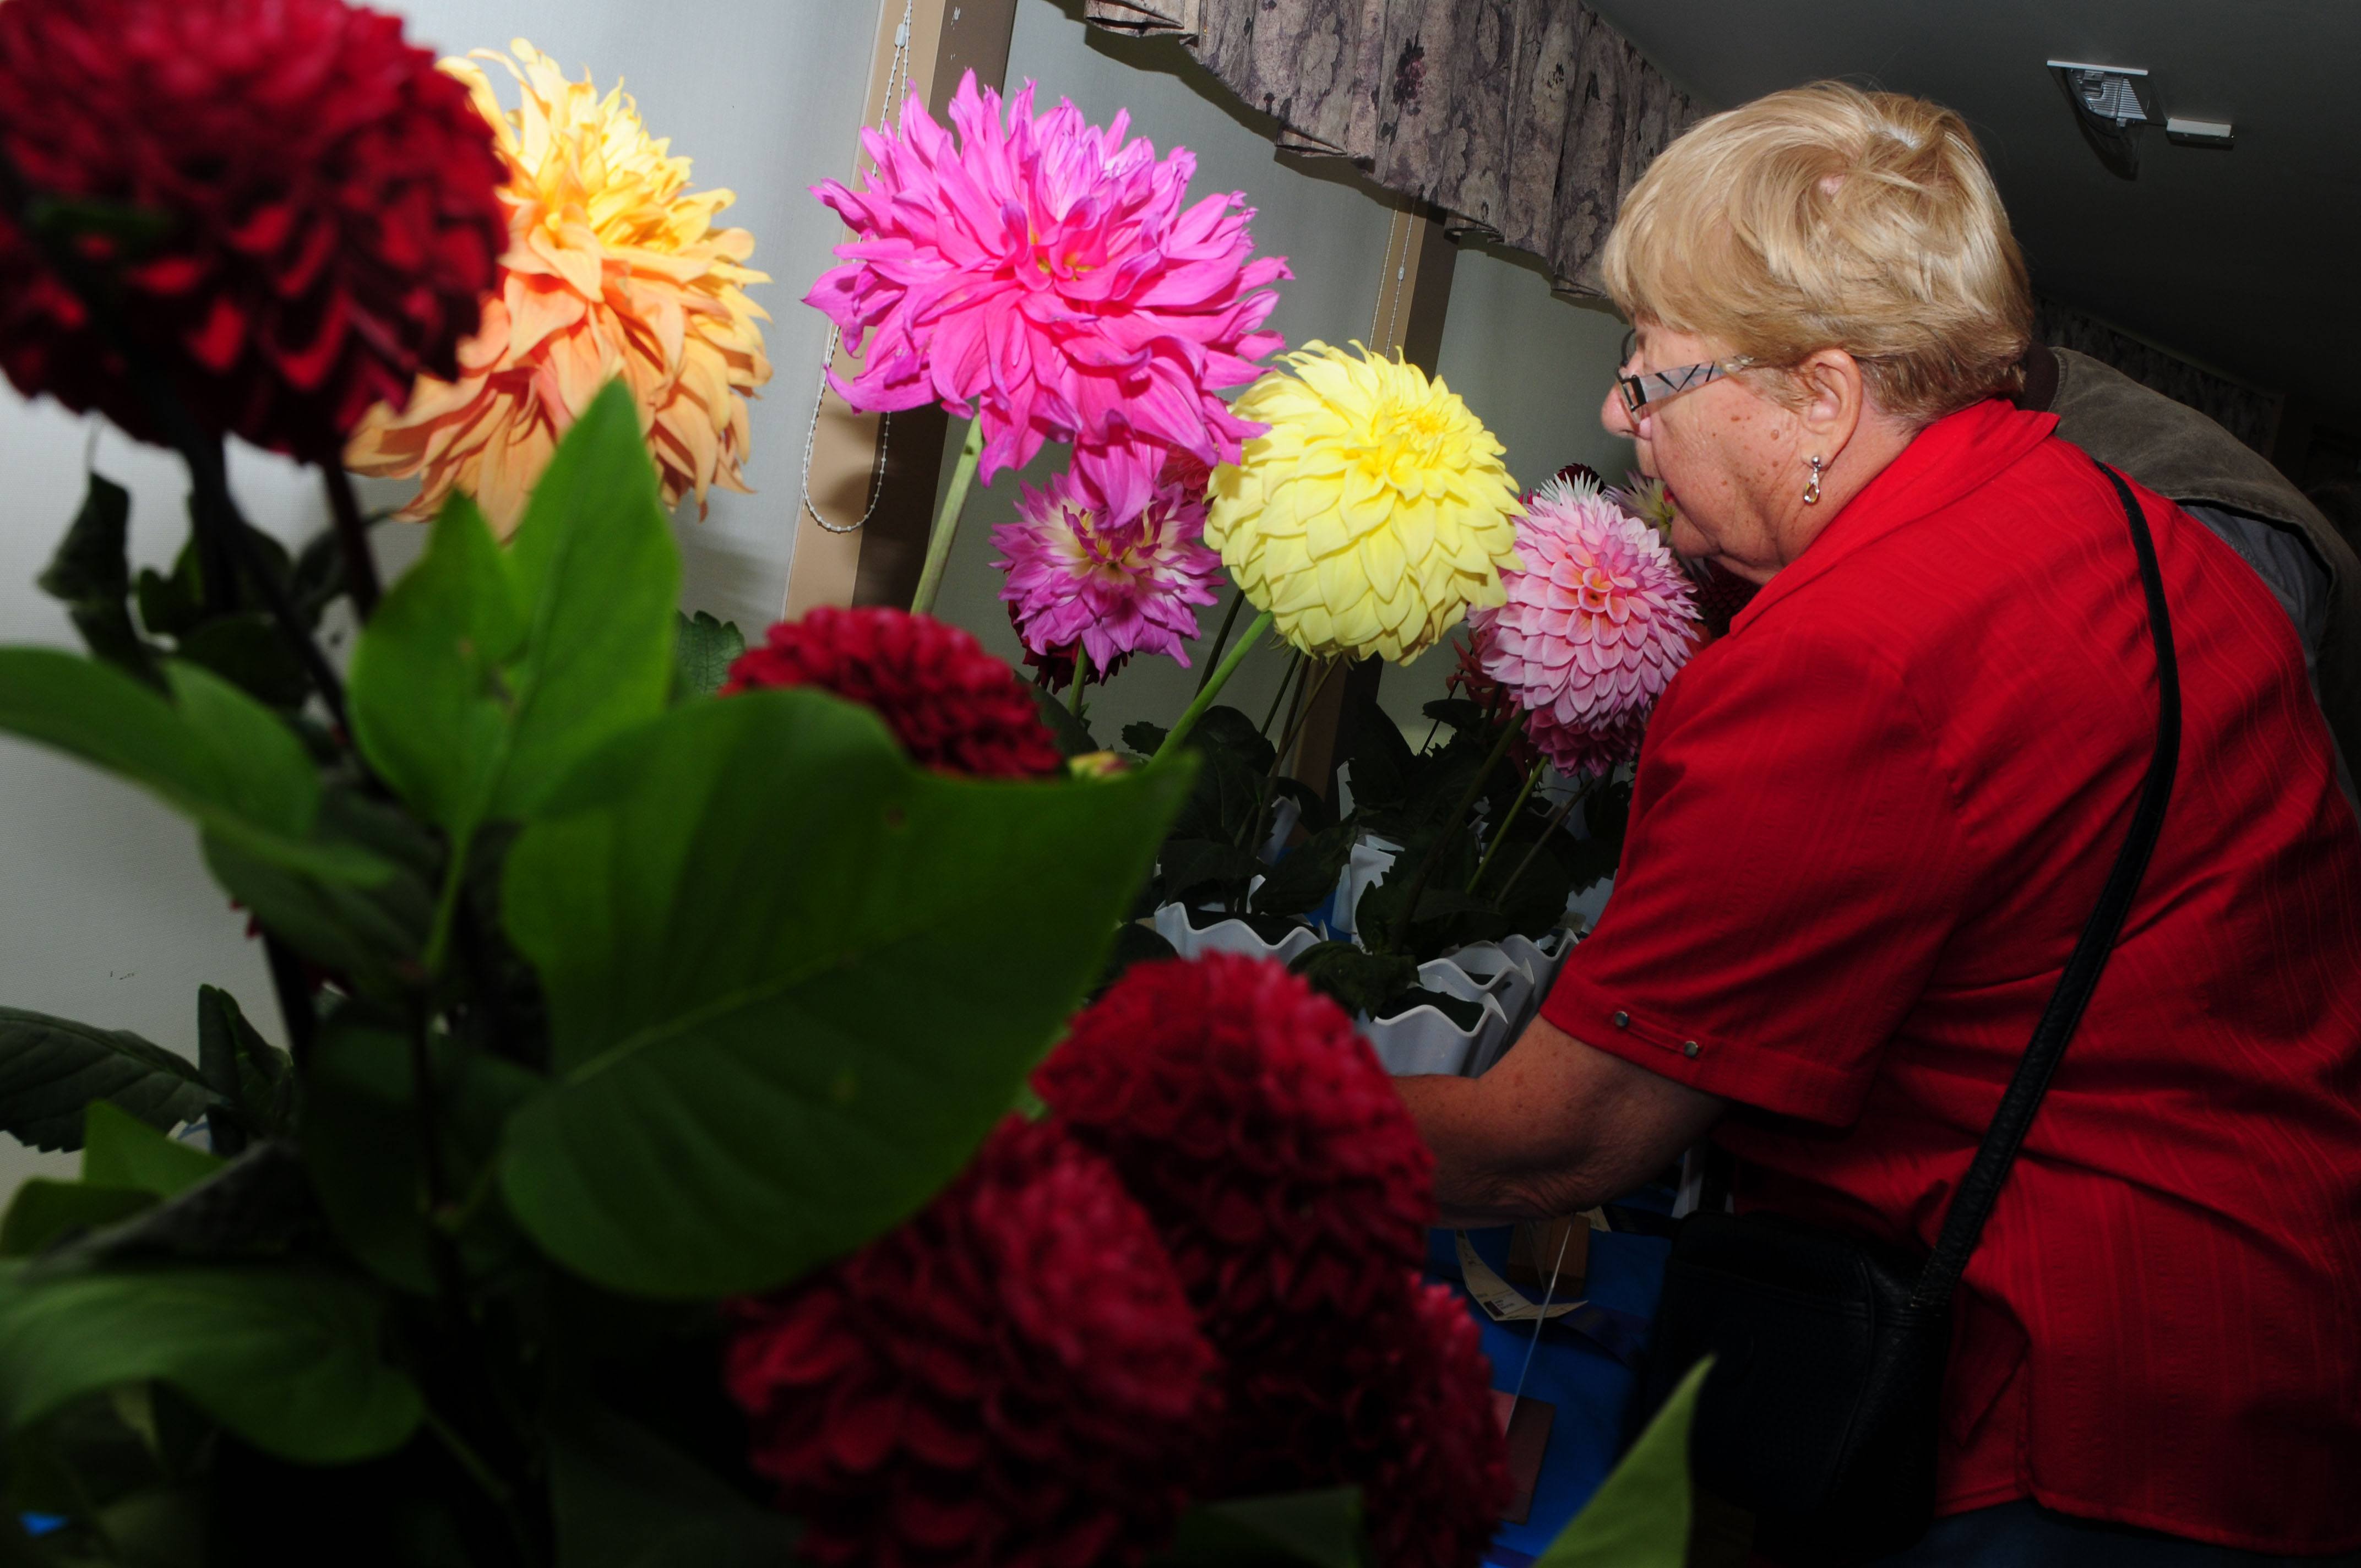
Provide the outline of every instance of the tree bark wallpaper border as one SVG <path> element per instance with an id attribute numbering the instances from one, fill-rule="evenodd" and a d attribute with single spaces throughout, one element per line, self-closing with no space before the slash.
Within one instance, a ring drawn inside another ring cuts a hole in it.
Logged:
<path id="1" fill-rule="evenodd" d="M 1245 104 L 1279 120 L 1281 148 L 1351 159 L 1381 185 L 1441 208 L 1454 235 L 1472 234 L 1542 258 L 1563 294 L 1600 295 L 1596 258 L 1623 197 L 1656 154 L 1704 113 L 1581 0 L 1085 0 L 1086 19 L 1113 32 L 1175 37 Z"/>

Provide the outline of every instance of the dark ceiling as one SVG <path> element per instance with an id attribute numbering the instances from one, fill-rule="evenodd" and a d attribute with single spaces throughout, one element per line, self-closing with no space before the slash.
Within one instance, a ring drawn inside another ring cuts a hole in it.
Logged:
<path id="1" fill-rule="evenodd" d="M 2361 62 L 2361 5 L 2345 0 L 1817 0 L 1792 5 L 1752 0 L 1587 0 L 1664 71 L 1716 108 L 1817 78 L 1839 77 L 1936 99 L 1959 110 L 1978 132 L 2041 291 L 2240 380 L 2290 395 L 2290 422 L 2361 430 L 2361 138 L 2353 74 Z M 2165 113 L 2235 124 L 2236 146 L 2225 151 L 2169 143 L 2158 126 L 2141 130 L 2136 179 L 2111 174 L 2081 134 L 2069 104 L 2043 62 L 2051 58 L 2149 69 Z"/>

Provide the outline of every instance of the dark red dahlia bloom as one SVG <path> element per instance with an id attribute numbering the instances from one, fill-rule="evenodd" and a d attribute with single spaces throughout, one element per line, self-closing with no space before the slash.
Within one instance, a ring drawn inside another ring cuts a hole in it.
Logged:
<path id="1" fill-rule="evenodd" d="M 454 376 L 459 342 L 474 331 L 508 238 L 492 134 L 462 85 L 436 70 L 432 53 L 403 42 L 400 19 L 334 0 L 9 0 L 0 7 L 0 148 L 31 196 L 92 199 L 145 209 L 170 220 L 161 239 L 120 255 L 95 239 L 80 241 L 84 258 L 112 282 L 123 333 L 154 356 L 201 423 L 306 459 L 332 458 L 371 405 L 404 402 L 418 373 Z M 47 393 L 75 411 L 97 409 L 133 435 L 156 440 L 161 430 L 99 325 L 24 233 L 0 215 L 0 366 L 27 396 Z"/>
<path id="2" fill-rule="evenodd" d="M 1063 772 L 1063 758 L 1028 692 L 1008 666 L 994 657 L 967 631 L 930 618 L 885 608 L 818 609 L 770 628 L 765 645 L 747 652 L 732 665 L 722 695 L 752 689 L 813 685 L 875 709 L 919 764 L 954 774 L 988 778 L 1029 778 Z"/>
<path id="3" fill-rule="evenodd" d="M 1079 1137 L 1107 1153 L 1161 1232 L 1215 1346 L 1233 1360 L 1290 1354 L 1303 1341 L 1354 1332 L 1358 1319 L 1400 1288 L 1401 1271 L 1420 1263 L 1433 1213 L 1432 1158 L 1384 1069 L 1340 1007 L 1276 962 L 1216 953 L 1193 961 L 1137 964 L 1073 1023 L 1069 1036 L 1035 1074 L 1037 1091 Z"/>
<path id="4" fill-rule="evenodd" d="M 1400 1274 L 1398 1293 L 1299 1357 L 1264 1361 L 1231 1387 L 1231 1405 L 1215 1451 L 1221 1459 L 1216 1495 L 1247 1496 L 1351 1483 L 1363 1487 L 1376 1560 L 1384 1568 L 1474 1568 L 1510 1498 L 1505 1440 L 1491 1395 L 1491 1370 L 1474 1324 L 1455 1290 Z"/>
<path id="5" fill-rule="evenodd" d="M 987 1142 L 971 1169 L 911 1222 L 777 1298 L 733 1304 L 738 1324 L 725 1362 L 729 1393 L 752 1418 L 754 1467 L 781 1486 L 784 1504 L 804 1520 L 803 1553 L 826 1563 L 1042 1565 L 1046 1568 L 1134 1563 L 1166 1541 L 1200 1480 L 1210 1421 L 1218 1409 L 1213 1360 L 1152 1226 L 1106 1163 L 1054 1126 L 1009 1118 Z"/>

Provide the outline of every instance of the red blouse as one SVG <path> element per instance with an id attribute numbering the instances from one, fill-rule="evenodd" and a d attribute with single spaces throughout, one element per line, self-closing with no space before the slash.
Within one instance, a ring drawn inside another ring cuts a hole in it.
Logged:
<path id="1" fill-rule="evenodd" d="M 1927 429 L 1671 685 L 1648 732 L 1620 875 L 1598 930 L 1573 953 L 1544 1014 L 1583 1041 L 1733 1102 L 1715 1135 L 1743 1159 L 1741 1202 L 1927 1248 L 2126 831 L 2158 722 L 2154 658 L 2130 533 L 2106 479 L 2041 416 L 1987 401 Z M 2163 836 L 2120 941 L 1965 1276 L 1948 1398 L 1939 1508 L 1947 1514 L 2028 1496 L 2062 1511 L 2267 1552 L 2361 1548 L 2361 830 L 2334 782 L 2330 745 L 2287 615 L 2234 553 L 2166 500 L 2139 490 L 2160 554 L 2184 689 L 2184 742 Z"/>

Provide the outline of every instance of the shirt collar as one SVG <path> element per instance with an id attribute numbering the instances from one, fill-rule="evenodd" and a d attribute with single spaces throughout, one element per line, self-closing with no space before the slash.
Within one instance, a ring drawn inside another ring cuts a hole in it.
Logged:
<path id="1" fill-rule="evenodd" d="M 1740 633 L 1769 609 L 1890 533 L 1966 496 L 2022 459 L 2048 437 L 2058 422 L 2056 415 L 2022 411 L 1994 398 L 1973 405 L 1927 426 L 1832 520 L 1797 559 L 1780 571 L 1731 621 L 1730 633 Z"/>

